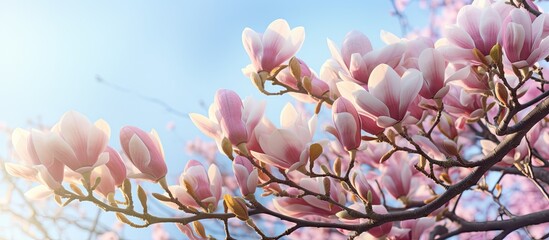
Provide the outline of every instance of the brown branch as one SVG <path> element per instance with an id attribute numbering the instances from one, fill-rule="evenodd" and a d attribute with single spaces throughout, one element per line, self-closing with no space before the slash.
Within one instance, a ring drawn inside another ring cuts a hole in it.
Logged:
<path id="1" fill-rule="evenodd" d="M 549 221 L 549 210 L 545 210 L 536 212 L 525 215 L 513 217 L 513 218 L 505 220 L 492 221 L 480 222 L 470 222 L 450 212 L 446 212 L 445 215 L 447 218 L 461 225 L 458 229 L 447 234 L 442 235 L 437 239 L 446 239 L 452 236 L 467 232 L 493 231 L 498 230 L 503 230 L 503 232 L 494 239 L 501 239 L 510 233 L 520 228 L 543 223 Z"/>

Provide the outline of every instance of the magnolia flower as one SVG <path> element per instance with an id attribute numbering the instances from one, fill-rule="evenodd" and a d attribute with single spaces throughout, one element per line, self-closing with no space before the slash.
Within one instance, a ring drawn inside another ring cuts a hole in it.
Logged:
<path id="1" fill-rule="evenodd" d="M 201 163 L 195 160 L 190 160 L 187 164 L 179 179 L 179 185 L 175 185 L 169 186 L 169 189 L 181 204 L 194 207 L 195 208 L 202 208 L 210 212 L 214 211 L 216 209 L 218 201 L 220 200 L 222 191 L 222 179 L 221 174 L 217 166 L 213 164 L 209 166 L 208 173 Z M 170 205 L 176 208 L 178 206 Z"/>
<path id="2" fill-rule="evenodd" d="M 243 142 L 247 144 L 248 149 L 253 149 L 258 150 L 257 147 L 255 132 L 260 130 L 259 126 L 261 122 L 265 108 L 265 102 L 261 101 L 255 101 L 254 99 L 248 98 L 243 101 L 233 92 L 229 90 L 221 90 L 216 93 L 215 102 L 209 108 L 209 117 L 204 116 L 196 113 L 191 113 L 189 116 L 196 127 L 209 137 L 215 140 L 220 152 L 223 152 L 221 145 L 223 138 L 227 137 L 233 145 L 237 145 Z"/>
<path id="3" fill-rule="evenodd" d="M 286 21 L 282 19 L 277 19 L 271 23 L 263 34 L 256 32 L 249 28 L 245 28 L 242 34 L 242 40 L 244 47 L 252 62 L 252 66 L 256 72 L 263 71 L 269 72 L 273 69 L 279 66 L 291 58 L 300 48 L 304 40 L 305 35 L 303 27 L 299 27 L 291 29 Z"/>
<path id="4" fill-rule="evenodd" d="M 114 188 L 116 187 L 114 177 L 111 173 L 106 165 L 101 165 L 101 166 L 94 168 L 92 172 L 91 173 L 91 178 L 90 176 L 92 186 L 97 184 L 95 191 L 99 193 L 104 197 L 106 198 L 109 194 L 114 193 L 116 189 Z M 99 181 L 98 185 L 97 181 Z"/>
<path id="5" fill-rule="evenodd" d="M 360 197 L 365 200 L 368 200 L 368 192 L 370 192 L 372 197 L 371 200 L 370 204 L 377 205 L 377 204 L 381 204 L 381 199 L 378 194 L 376 190 L 370 185 L 366 177 L 363 173 L 357 172 L 352 182 L 354 187 L 357 191 Z"/>
<path id="6" fill-rule="evenodd" d="M 350 101 L 340 96 L 333 104 L 332 115 L 333 121 L 335 128 L 331 129 L 332 133 L 340 142 L 347 151 L 353 150 L 357 150 L 361 143 L 361 122 L 358 113 Z"/>
<path id="7" fill-rule="evenodd" d="M 72 170 L 81 174 L 89 172 L 98 166 L 105 164 L 108 160 L 108 154 L 105 152 L 110 134 L 110 129 L 107 123 L 101 119 L 92 124 L 84 115 L 74 111 L 69 111 L 63 115 L 61 119 L 51 130 L 59 135 L 53 135 L 51 141 L 47 144 L 52 150 L 56 160 L 60 161 Z"/>
<path id="8" fill-rule="evenodd" d="M 221 129 L 224 135 L 230 140 L 233 145 L 238 145 L 238 144 L 247 142 L 248 138 L 247 131 L 245 124 L 243 120 L 243 116 L 242 112 L 243 108 L 242 102 L 238 94 L 231 90 L 221 89 L 216 92 L 214 104 L 217 108 L 219 116 L 218 117 Z"/>
<path id="9" fill-rule="evenodd" d="M 311 95 L 316 97 L 320 97 L 329 91 L 329 85 L 324 81 L 318 78 L 316 74 L 311 70 L 307 64 L 300 59 L 296 58 L 299 63 L 300 70 L 301 74 L 300 79 L 296 79 L 296 77 L 292 75 L 291 71 L 291 67 L 286 68 L 281 71 L 277 76 L 277 80 L 283 83 L 296 90 L 300 90 L 298 89 L 298 82 L 302 85 L 306 76 L 310 81 L 310 88 L 305 89 L 310 92 Z M 299 100 L 305 102 L 317 102 L 310 96 L 299 93 L 289 93 L 290 95 Z"/>
<path id="10" fill-rule="evenodd" d="M 412 38 L 411 37 L 405 38 L 398 38 L 395 34 L 388 32 L 382 30 L 380 35 L 385 44 L 391 44 L 402 43 L 406 45 L 406 49 L 403 55 L 401 63 L 393 68 L 400 74 L 404 73 L 407 69 L 412 68 L 418 69 L 418 59 L 423 50 L 435 47 L 433 41 L 429 38 L 420 36 Z"/>
<path id="11" fill-rule="evenodd" d="M 424 218 L 406 220 L 401 222 L 400 224 L 402 228 L 409 230 L 408 234 L 407 235 L 408 238 L 402 238 L 405 239 L 420 239 L 420 238 L 425 231 L 426 230 L 434 225 L 435 225 L 435 221 L 436 220 L 431 217 L 422 217 Z"/>
<path id="12" fill-rule="evenodd" d="M 463 89 L 459 87 L 455 86 L 451 86 L 449 92 L 443 100 L 444 105 L 447 112 L 453 116 L 457 117 L 457 120 L 455 122 L 455 126 L 460 129 L 464 128 L 466 123 L 470 122 L 474 122 L 478 120 L 485 115 L 485 111 L 483 105 L 484 104 L 482 98 L 479 94 L 469 94 Z"/>
<path id="13" fill-rule="evenodd" d="M 283 214 L 299 218 L 312 216 L 326 219 L 334 217 L 336 213 L 343 210 L 338 206 L 319 199 L 317 197 L 308 195 L 301 198 L 292 198 L 286 197 L 276 198 L 272 201 L 276 210 Z M 329 180 L 329 185 L 325 186 L 325 181 L 321 178 L 312 179 L 308 178 L 302 178 L 299 185 L 311 191 L 322 195 L 327 193 L 327 189 L 329 189 L 331 199 L 343 205 L 346 201 L 344 193 L 333 181 Z M 294 188 L 290 188 L 285 190 L 289 195 L 296 196 L 300 194 L 300 191 Z"/>
<path id="14" fill-rule="evenodd" d="M 456 61 L 467 62 L 480 63 L 479 58 L 473 54 L 473 49 L 477 49 L 483 56 L 488 56 L 493 46 L 497 44 L 500 37 L 501 24 L 506 15 L 513 7 L 502 2 L 492 3 L 486 0 L 476 0 L 472 5 L 468 5 L 461 8 L 457 16 L 457 24 L 447 27 L 444 32 L 445 37 L 436 43 L 437 47 L 449 61 L 456 62 Z"/>
<path id="15" fill-rule="evenodd" d="M 93 169 L 91 173 L 91 185 L 93 186 L 97 184 L 97 180 L 99 183 L 95 191 L 102 195 L 103 197 L 107 198 L 110 194 L 114 194 L 116 187 L 120 187 L 123 183 L 126 178 L 126 167 L 119 153 L 111 147 L 107 146 L 106 152 L 108 155 L 108 162 L 104 165 L 99 166 Z M 73 180 L 81 180 L 77 178 Z"/>
<path id="16" fill-rule="evenodd" d="M 250 161 L 244 157 L 240 156 L 236 156 L 233 162 L 233 170 L 238 184 L 241 192 L 243 196 L 247 196 L 250 194 L 254 194 L 258 183 L 258 170 L 254 168 Z"/>
<path id="17" fill-rule="evenodd" d="M 252 151 L 252 155 L 262 162 L 290 171 L 294 170 L 303 165 L 307 162 L 309 155 L 309 148 L 316 125 L 316 118 L 314 117 L 308 121 L 300 114 L 296 110 L 291 104 L 287 104 L 282 111 L 280 119 L 281 121 L 281 128 L 257 133 L 259 143 L 264 153 Z"/>
<path id="18" fill-rule="evenodd" d="M 423 79 L 423 84 L 419 94 L 423 97 L 427 99 L 441 99 L 449 91 L 449 87 L 445 85 L 445 75 L 446 63 L 441 53 L 435 49 L 429 48 L 422 51 L 418 59 L 418 70 L 422 73 Z"/>
<path id="19" fill-rule="evenodd" d="M 369 232 L 367 233 L 378 239 L 382 239 L 385 236 L 390 232 L 391 232 L 392 226 L 392 222 L 389 222 L 382 224 L 379 226 L 374 227 L 367 231 Z M 384 206 L 382 205 L 373 205 L 372 208 L 373 211 L 378 214 L 387 214 L 388 212 Z"/>
<path id="20" fill-rule="evenodd" d="M 402 78 L 388 65 L 382 63 L 373 70 L 368 83 L 368 91 L 356 84 L 351 82 L 340 82 L 336 85 L 343 96 L 353 101 L 360 108 L 372 116 L 376 118 L 377 125 L 381 127 L 390 127 L 404 120 L 407 116 L 408 109 L 412 102 L 420 91 L 422 86 L 422 77 L 420 72 L 412 69 L 405 72 Z"/>
<path id="21" fill-rule="evenodd" d="M 504 21 L 503 24 L 503 34 L 502 38 L 503 44 L 503 48 L 506 57 L 515 67 L 520 68 L 531 66 L 549 55 L 549 38 L 547 38 L 548 32 L 544 30 L 544 26 L 547 21 L 549 21 L 547 14 L 542 14 L 532 20 L 530 13 L 524 9 L 513 9 Z"/>
<path id="22" fill-rule="evenodd" d="M 23 194 L 30 199 L 43 199 L 53 194 L 55 190 L 62 188 L 63 172 L 64 165 L 57 161 L 53 163 L 50 169 L 48 169 L 43 165 L 37 165 L 33 166 L 29 165 L 12 163 L 5 163 L 6 172 L 12 176 L 17 177 L 23 178 L 32 181 L 36 181 L 42 184 L 33 188 Z M 61 175 L 61 177 L 57 176 Z"/>
<path id="23" fill-rule="evenodd" d="M 406 154 L 394 153 L 393 158 L 385 162 L 385 165 L 382 166 L 382 173 L 381 182 L 384 187 L 391 195 L 397 199 L 401 197 L 407 197 L 411 195 L 417 187 L 412 184 L 412 179 L 413 173 L 409 161 L 406 156 Z"/>
<path id="24" fill-rule="evenodd" d="M 366 232 L 363 233 L 358 236 L 359 239 L 386 239 L 385 237 L 391 232 L 392 226 L 392 222 L 388 222 L 372 228 Z M 349 224 L 357 224 L 355 225 L 367 223 L 370 220 L 363 218 L 347 218 L 348 214 L 346 214 L 344 210 L 338 214 L 338 216 L 342 222 Z M 366 208 L 362 202 L 356 202 L 349 206 L 349 208 L 354 210 L 365 214 L 365 210 Z M 372 209 L 375 213 L 380 214 L 387 214 L 388 212 L 383 205 L 372 205 Z"/>
<path id="25" fill-rule="evenodd" d="M 166 175 L 167 169 L 164 157 L 164 152 L 159 138 L 157 133 L 154 129 L 149 133 L 145 132 L 137 127 L 127 126 L 120 129 L 120 143 L 126 155 L 141 173 L 131 175 L 131 177 L 137 178 L 141 178 L 157 182 Z"/>
<path id="26" fill-rule="evenodd" d="M 369 39 L 363 34 L 356 31 L 352 31 L 346 35 L 340 51 L 337 49 L 336 44 L 332 41 L 328 39 L 328 45 L 333 58 L 339 65 L 339 75 L 344 80 L 358 83 L 362 85 L 367 85 L 371 74 L 374 68 L 381 64 L 386 64 L 394 68 L 398 66 L 406 49 L 406 45 L 403 43 L 395 43 L 378 50 L 373 50 Z"/>
<path id="27" fill-rule="evenodd" d="M 48 186 L 53 189 L 59 186 L 64 177 L 64 165 L 55 158 L 55 154 L 53 150 L 50 146 L 50 142 L 59 140 L 55 133 L 38 131 L 34 129 L 30 131 L 31 132 L 18 128 L 13 131 L 11 138 L 14 150 L 18 158 L 24 162 L 20 167 L 11 166 L 12 173 L 15 173 L 17 167 L 18 176 L 28 179 L 35 180 L 39 173 L 38 169 L 35 168 L 40 165 L 43 171 L 42 175 L 47 176 L 44 180 L 53 180 L 44 182 Z M 30 168 L 34 168 L 35 170 L 30 170 Z M 28 168 L 25 170 L 21 169 L 23 168 Z"/>

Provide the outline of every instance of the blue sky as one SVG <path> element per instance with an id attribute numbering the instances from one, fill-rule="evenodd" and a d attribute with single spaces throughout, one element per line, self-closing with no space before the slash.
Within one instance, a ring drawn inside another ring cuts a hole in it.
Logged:
<path id="1" fill-rule="evenodd" d="M 90 2 L 76 1 L 59 1 L 39 2 L 23 1 L 0 2 L 0 110 L 0 120 L 12 127 L 25 127 L 28 119 L 40 116 L 46 124 L 54 124 L 65 111 L 75 110 L 83 113 L 93 120 L 103 118 L 110 124 L 113 131 L 112 144 L 118 146 L 116 133 L 123 125 L 133 125 L 146 129 L 155 128 L 159 131 L 169 156 L 182 155 L 181 141 L 175 144 L 165 128 L 166 122 L 175 121 L 178 135 L 185 139 L 202 136 L 186 116 L 179 116 L 169 112 L 162 106 L 143 99 L 138 94 L 159 99 L 181 112 L 196 112 L 206 114 L 204 105 L 209 106 L 217 89 L 222 88 L 233 89 L 243 97 L 248 96 L 268 100 L 269 115 L 275 119 L 284 102 L 278 98 L 262 96 L 240 72 L 250 62 L 242 46 L 241 32 L 246 26 L 261 32 L 276 18 L 285 18 L 292 27 L 304 25 L 306 33 L 305 43 L 298 55 L 317 71 L 325 60 L 330 57 L 326 44 L 327 37 L 340 43 L 347 32 L 358 29 L 372 38 L 373 46 L 380 46 L 379 31 L 383 29 L 398 33 L 397 20 L 389 16 L 390 6 L 389 1 L 376 1 L 378 6 L 362 2 L 344 4 L 336 2 L 311 5 L 303 2 L 279 1 L 275 3 L 264 1 L 225 1 L 221 2 L 207 1 L 99 1 Z M 101 76 L 110 86 L 98 83 L 95 76 Z M 115 89 L 112 85 L 123 87 L 123 91 Z M 186 161 L 178 156 L 177 161 Z"/>
<path id="2" fill-rule="evenodd" d="M 144 129 L 156 128 L 159 132 L 168 158 L 172 180 L 178 175 L 189 158 L 184 151 L 184 140 L 203 136 L 192 124 L 186 116 L 178 116 L 165 110 L 162 106 L 143 99 L 140 95 L 159 99 L 181 112 L 195 112 L 206 114 L 207 110 L 199 103 L 209 106 L 217 89 L 222 88 L 233 89 L 243 97 L 248 96 L 268 100 L 268 114 L 277 123 L 277 114 L 285 101 L 260 95 L 239 70 L 250 63 L 241 43 L 241 33 L 246 26 L 261 32 L 276 18 L 285 18 L 292 27 L 304 26 L 306 33 L 305 43 L 298 55 L 317 71 L 325 60 L 330 57 L 326 42 L 327 37 L 340 44 L 347 32 L 354 30 L 362 31 L 369 36 L 374 46 L 380 46 L 379 33 L 381 29 L 399 34 L 400 30 L 397 19 L 389 15 L 391 8 L 389 1 L 328 1 L 324 2 L 302 1 L 214 1 L 210 0 L 192 1 L 145 1 L 141 0 L 99 1 L 2 1 L 0 6 L 0 121 L 11 127 L 27 127 L 27 119 L 40 116 L 45 124 L 53 124 L 67 110 L 78 110 L 93 120 L 103 118 L 110 123 L 113 133 L 111 140 L 113 146 L 118 147 L 117 133 L 123 125 L 134 125 Z M 170 120 L 176 123 L 176 133 L 167 131 L 165 127 Z M 101 76 L 110 86 L 98 83 L 95 76 Z M 415 19 L 411 22 L 421 26 L 427 20 Z M 117 90 L 113 85 L 124 88 Z"/>

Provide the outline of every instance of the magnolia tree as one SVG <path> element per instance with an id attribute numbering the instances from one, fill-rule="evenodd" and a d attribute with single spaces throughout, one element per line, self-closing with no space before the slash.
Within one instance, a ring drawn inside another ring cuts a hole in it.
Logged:
<path id="1" fill-rule="evenodd" d="M 193 113 L 189 117 L 203 133 L 215 141 L 215 147 L 225 157 L 209 165 L 190 159 L 177 182 L 166 181 L 167 169 L 161 142 L 155 131 L 147 132 L 132 126 L 123 127 L 119 133 L 121 153 L 108 145 L 111 130 L 105 121 L 99 120 L 93 123 L 80 113 L 68 112 L 49 130 L 13 130 L 12 143 L 20 163 L 5 163 L 5 169 L 11 175 L 36 181 L 40 184 L 26 192 L 29 199 L 52 197 L 63 207 L 74 201 L 94 203 L 99 209 L 115 213 L 120 221 L 132 227 L 142 228 L 161 223 L 173 223 L 190 239 L 211 238 L 211 231 L 223 230 L 226 239 L 245 238 L 278 239 L 286 238 L 375 239 L 444 239 L 452 237 L 486 239 L 546 239 L 549 235 L 549 129 L 548 125 L 549 95 L 544 77 L 544 58 L 549 55 L 549 15 L 545 14 L 531 1 L 494 2 L 487 0 L 479 0 L 459 9 L 455 22 L 440 32 L 441 39 L 418 37 L 399 38 L 389 33 L 381 34 L 386 46 L 374 50 L 368 37 L 357 31 L 348 33 L 342 43 L 327 41 L 331 56 L 317 74 L 295 55 L 305 39 L 303 27 L 291 28 L 285 20 L 274 20 L 262 34 L 246 27 L 242 34 L 243 45 L 252 63 L 242 71 L 263 94 L 276 96 L 288 94 L 296 98 L 300 104 L 287 104 L 280 114 L 280 124 L 275 124 L 264 116 L 265 103 L 249 98 L 243 99 L 233 90 L 218 90 L 207 116 Z M 173 214 L 161 214 L 149 211 L 151 202 L 159 202 L 173 208 Z M 145 191 L 141 184 L 130 179 L 148 180 L 159 185 L 156 191 Z M 232 174 L 224 176 L 218 168 L 232 164 Z M 400 16 L 407 1 L 397 1 L 395 6 Z M 202 223 L 211 219 L 218 222 L 220 230 Z M 318 122 L 325 115 L 330 116 L 328 122 Z"/>

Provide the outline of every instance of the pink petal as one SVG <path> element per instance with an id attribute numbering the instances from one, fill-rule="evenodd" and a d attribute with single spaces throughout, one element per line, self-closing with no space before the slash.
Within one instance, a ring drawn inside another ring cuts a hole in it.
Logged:
<path id="1" fill-rule="evenodd" d="M 194 113 L 190 113 L 189 116 L 194 125 L 201 131 L 206 135 L 211 138 L 215 138 L 219 137 L 219 126 L 208 118 L 202 115 Z"/>
<path id="2" fill-rule="evenodd" d="M 73 170 L 73 171 L 81 167 L 82 165 L 77 158 L 77 157 L 72 148 L 59 136 L 56 134 L 51 137 L 48 146 L 53 153 L 54 157 L 52 158 L 63 163 Z M 37 148 L 37 152 L 38 150 L 40 148 Z"/>
<path id="3" fill-rule="evenodd" d="M 41 185 L 39 186 L 37 186 L 31 189 L 24 194 L 26 198 L 33 200 L 41 200 L 46 198 L 53 194 L 53 191 L 49 188 L 47 186 Z"/>
<path id="4" fill-rule="evenodd" d="M 490 49 L 497 43 L 498 38 L 501 28 L 501 22 L 502 20 L 497 12 L 493 9 L 487 7 L 482 13 L 480 25 L 480 33 L 484 43 L 485 48 L 481 51 L 488 56 Z"/>
<path id="5" fill-rule="evenodd" d="M 384 116 L 390 116 L 390 111 L 387 105 L 369 92 L 366 91 L 356 92 L 356 97 L 357 105 L 363 110 L 369 114 L 375 116 L 375 117 Z"/>
<path id="6" fill-rule="evenodd" d="M 482 13 L 480 9 L 472 6 L 465 6 L 458 12 L 457 19 L 457 25 L 466 31 L 471 38 L 474 42 L 477 48 L 481 49 L 485 48 L 481 38 L 479 30 L 479 25 Z"/>
<path id="7" fill-rule="evenodd" d="M 389 110 L 391 117 L 398 117 L 399 113 L 399 96 L 401 88 L 401 79 L 399 75 L 389 66 L 385 64 L 381 64 L 376 67 L 372 72 L 368 84 L 368 86 L 370 93 L 386 105 Z"/>
<path id="8" fill-rule="evenodd" d="M 285 161 L 290 163 L 297 162 L 299 159 L 300 154 L 304 147 L 302 142 L 297 138 L 296 134 L 292 131 L 284 129 L 278 129 L 273 131 L 270 135 L 264 135 L 260 136 L 259 141 L 261 146 L 265 153 L 282 159 Z"/>
<path id="9" fill-rule="evenodd" d="M 351 31 L 346 35 L 341 48 L 341 54 L 345 62 L 345 65 L 350 68 L 350 64 L 349 60 L 351 60 L 351 55 L 357 53 L 360 55 L 363 55 L 373 50 L 369 38 L 362 33 L 357 31 Z"/>
<path id="10" fill-rule="evenodd" d="M 214 199 L 219 200 L 221 197 L 223 183 L 222 181 L 222 177 L 219 169 L 215 164 L 211 164 L 208 170 L 208 175 L 210 184 L 210 188 L 211 194 L 216 198 Z"/>
<path id="11" fill-rule="evenodd" d="M 293 29 L 292 29 L 290 33 L 289 37 L 283 47 L 279 52 L 277 57 L 276 60 L 277 63 L 282 63 L 288 60 L 297 53 L 297 52 L 301 47 L 303 43 L 305 36 L 304 28 L 302 27 L 297 27 Z"/>
<path id="12" fill-rule="evenodd" d="M 151 160 L 151 156 L 149 151 L 147 147 L 143 141 L 136 135 L 138 134 L 134 134 L 130 139 L 128 146 L 129 151 L 128 153 L 130 158 L 135 166 L 139 169 L 146 169 L 148 166 Z"/>
<path id="13" fill-rule="evenodd" d="M 83 115 L 77 112 L 73 111 L 69 111 L 63 115 L 60 121 L 60 131 L 59 133 L 63 138 L 71 147 L 79 160 L 83 161 L 87 160 L 88 134 L 92 125 L 88 119 Z"/>
<path id="14" fill-rule="evenodd" d="M 423 82 L 422 77 L 420 72 L 414 69 L 411 69 L 406 71 L 403 75 L 400 87 L 400 96 L 398 108 L 399 113 L 398 117 L 401 119 L 403 118 L 412 102 L 417 96 L 422 87 Z"/>
<path id="15" fill-rule="evenodd" d="M 345 112 L 341 112 L 334 115 L 334 122 L 335 126 L 338 131 L 339 135 L 339 139 L 344 147 L 348 150 L 355 149 L 359 147 L 360 143 L 360 130 L 357 125 L 356 118 L 350 113 Z M 356 138 L 358 134 L 358 139 Z"/>
<path id="16" fill-rule="evenodd" d="M 37 157 L 32 157 L 29 153 L 30 150 L 28 144 L 29 146 L 29 141 L 30 135 L 29 131 L 18 128 L 16 128 L 13 132 L 11 136 L 12 144 L 16 154 L 19 158 L 21 160 L 29 164 L 40 164 L 40 160 L 35 158 Z"/>
<path id="17" fill-rule="evenodd" d="M 345 69 L 349 68 L 348 67 L 340 53 L 340 52 L 336 45 L 332 40 L 328 39 L 327 40 L 327 44 L 333 59 L 339 63 L 339 65 Z M 349 61 L 348 59 L 347 61 Z"/>
<path id="18" fill-rule="evenodd" d="M 258 174 L 258 170 L 257 169 L 253 169 L 249 176 L 247 181 L 247 185 L 248 191 L 252 192 L 251 193 L 255 192 L 255 190 L 257 186 L 259 178 Z"/>
<path id="19" fill-rule="evenodd" d="M 107 134 L 100 129 L 92 125 L 89 129 L 88 133 L 87 146 L 86 156 L 87 156 L 86 160 L 88 161 L 86 165 L 90 166 L 95 164 L 100 154 L 105 151 L 108 143 L 108 139 Z M 80 160 L 83 161 L 84 159 Z"/>
<path id="20" fill-rule="evenodd" d="M 284 128 L 290 128 L 296 125 L 299 116 L 296 109 L 295 108 L 291 103 L 287 103 L 281 112 L 280 119 L 281 127 Z"/>
<path id="21" fill-rule="evenodd" d="M 353 79 L 363 84 L 367 84 L 369 75 L 370 73 L 368 70 L 368 68 L 363 60 L 362 56 L 358 53 L 351 54 L 349 66 L 349 71 Z"/>
<path id="22" fill-rule="evenodd" d="M 457 26 L 451 26 L 446 28 L 445 29 L 445 35 L 450 43 L 451 43 L 461 48 L 470 49 L 471 49 L 475 48 L 475 44 L 469 33 L 462 29 Z"/>
<path id="23" fill-rule="evenodd" d="M 512 22 L 507 25 L 506 31 L 504 33 L 503 47 L 505 51 L 505 54 L 510 61 L 514 62 L 526 59 L 521 59 L 522 50 L 525 43 L 525 31 L 523 27 L 515 23 Z"/>
<path id="24" fill-rule="evenodd" d="M 444 79 L 445 71 L 446 67 L 444 58 L 441 53 L 434 49 L 431 48 L 423 50 L 419 57 L 418 61 L 419 69 L 423 75 L 424 84 L 420 92 L 421 95 L 426 98 L 432 98 L 439 89 L 443 87 L 444 83 Z"/>
<path id="25" fill-rule="evenodd" d="M 397 43 L 386 46 L 381 49 L 375 50 L 363 56 L 365 64 L 371 69 L 376 66 L 382 64 L 386 64 L 393 68 L 399 65 L 406 50 L 406 44 L 402 42 Z"/>
<path id="26" fill-rule="evenodd" d="M 392 126 L 399 122 L 399 121 L 387 116 L 382 116 L 378 117 L 376 122 L 379 127 L 383 128 L 387 128 Z"/>
<path id="27" fill-rule="evenodd" d="M 245 49 L 249 57 L 252 62 L 252 64 L 255 68 L 255 71 L 264 70 L 262 69 L 261 68 L 261 59 L 263 55 L 263 50 L 262 41 L 260 35 L 251 29 L 249 28 L 245 28 L 242 34 L 242 41 Z"/>
<path id="28" fill-rule="evenodd" d="M 4 165 L 8 174 L 12 175 L 11 176 L 23 178 L 30 180 L 35 180 L 38 173 L 38 171 L 32 167 L 20 164 L 17 164 L 8 162 Z"/>
<path id="29" fill-rule="evenodd" d="M 253 151 L 251 151 L 252 155 L 258 160 L 265 163 L 272 165 L 273 165 L 280 168 L 285 169 L 289 168 L 292 165 L 284 161 L 266 154 Z"/>
<path id="30" fill-rule="evenodd" d="M 263 46 L 262 67 L 264 68 L 263 70 L 269 71 L 274 68 L 276 64 L 274 61 L 277 56 L 286 43 L 289 37 L 291 32 L 290 28 L 288 24 L 285 20 L 281 19 L 277 19 L 270 24 L 263 35 L 262 40 Z"/>

